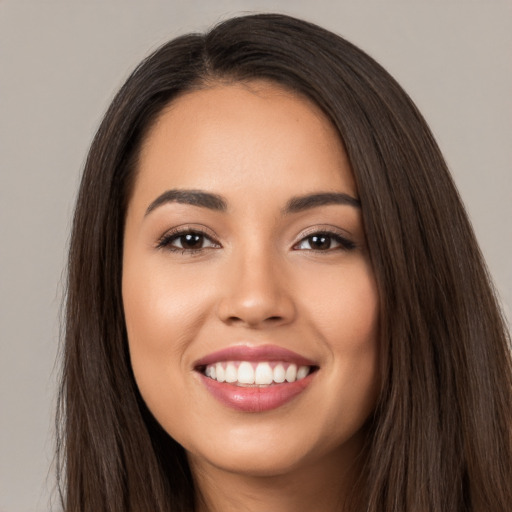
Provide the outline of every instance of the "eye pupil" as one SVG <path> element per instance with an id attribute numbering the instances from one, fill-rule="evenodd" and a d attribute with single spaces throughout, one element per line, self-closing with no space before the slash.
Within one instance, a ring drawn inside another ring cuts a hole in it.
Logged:
<path id="1" fill-rule="evenodd" d="M 181 236 L 181 244 L 183 248 L 188 249 L 193 249 L 202 246 L 203 240 L 203 235 L 195 233 L 189 233 Z"/>
<path id="2" fill-rule="evenodd" d="M 314 235 L 310 237 L 309 238 L 310 246 L 318 250 L 325 249 L 329 249 L 331 244 L 331 239 L 329 236 L 325 235 Z"/>

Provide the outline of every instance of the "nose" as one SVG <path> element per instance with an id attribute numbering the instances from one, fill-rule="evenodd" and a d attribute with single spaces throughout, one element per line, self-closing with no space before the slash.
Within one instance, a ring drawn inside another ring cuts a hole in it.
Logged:
<path id="1" fill-rule="evenodd" d="M 229 262 L 229 277 L 223 281 L 221 296 L 218 305 L 218 316 L 224 323 L 232 325 L 237 324 L 255 329 L 283 325 L 291 322 L 295 318 L 296 312 L 295 304 L 292 297 L 292 283 L 276 260 L 269 252 L 260 251 L 256 254 L 240 255 Z"/>

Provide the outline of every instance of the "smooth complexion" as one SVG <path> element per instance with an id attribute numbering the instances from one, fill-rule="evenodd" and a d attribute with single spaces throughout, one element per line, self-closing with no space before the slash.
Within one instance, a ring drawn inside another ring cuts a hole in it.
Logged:
<path id="1" fill-rule="evenodd" d="M 148 407 L 165 430 L 185 448 L 200 494 L 200 510 L 289 511 L 336 510 L 356 473 L 355 460 L 364 439 L 364 425 L 374 407 L 379 384 L 377 346 L 379 306 L 374 276 L 367 252 L 361 210 L 357 203 L 357 190 L 344 149 L 331 123 L 314 104 L 271 83 L 254 82 L 247 84 L 218 84 L 180 96 L 161 114 L 144 142 L 126 219 L 123 265 L 123 297 L 131 360 L 137 384 Z M 285 349 L 315 364 L 305 389 L 282 404 L 261 410 L 240 410 L 212 395 L 197 363 L 220 351 L 239 347 Z"/>

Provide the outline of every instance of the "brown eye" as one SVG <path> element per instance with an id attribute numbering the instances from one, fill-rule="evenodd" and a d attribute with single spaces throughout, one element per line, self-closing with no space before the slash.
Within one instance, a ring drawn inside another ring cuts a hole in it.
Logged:
<path id="1" fill-rule="evenodd" d="M 192 231 L 186 231 L 182 232 L 177 232 L 168 234 L 163 237 L 158 244 L 156 248 L 164 248 L 172 251 L 193 252 L 198 252 L 204 249 L 211 248 L 217 248 L 221 246 L 210 238 L 210 237 L 200 232 Z"/>
<path id="2" fill-rule="evenodd" d="M 326 252 L 332 250 L 350 250 L 355 248 L 355 243 L 335 233 L 321 232 L 307 236 L 302 240 L 293 248 L 299 250 L 309 250 Z"/>
<path id="3" fill-rule="evenodd" d="M 330 236 L 321 234 L 323 235 L 314 235 L 307 238 L 307 240 L 311 248 L 317 250 L 326 250 L 331 248 L 332 239 Z"/>
<path id="4" fill-rule="evenodd" d="M 189 234 L 182 235 L 176 238 L 174 242 L 179 242 L 179 246 L 184 249 L 195 249 L 202 248 L 204 241 L 204 235 L 196 233 L 187 233 Z"/>

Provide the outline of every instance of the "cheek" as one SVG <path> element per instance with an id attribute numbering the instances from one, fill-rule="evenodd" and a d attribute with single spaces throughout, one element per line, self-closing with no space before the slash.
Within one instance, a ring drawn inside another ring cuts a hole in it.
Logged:
<path id="1" fill-rule="evenodd" d="M 356 427 L 364 422 L 375 406 L 380 382 L 379 357 L 379 313 L 380 309 L 377 289 L 372 269 L 367 261 L 361 261 L 360 264 L 352 266 L 350 272 L 331 272 L 327 275 L 316 274 L 317 284 L 314 289 L 323 289 L 323 300 L 309 301 L 313 306 L 310 310 L 311 322 L 317 331 L 318 337 L 324 345 L 329 356 L 327 363 L 326 386 L 332 393 L 326 400 L 331 411 L 339 411 L 327 420 L 333 431 L 340 431 L 340 425 Z"/>
<path id="2" fill-rule="evenodd" d="M 130 344 L 142 344 L 150 351 L 162 351 L 177 350 L 201 327 L 211 300 L 209 288 L 202 283 L 200 273 L 192 271 L 192 267 L 178 270 L 157 255 L 152 257 L 126 258 L 123 269 L 123 302 L 126 322 Z"/>
<path id="3" fill-rule="evenodd" d="M 131 347 L 136 348 L 140 346 L 145 348 L 149 352 L 165 352 L 177 346 L 176 337 L 187 328 L 187 317 L 190 313 L 189 309 L 193 298 L 181 295 L 179 300 L 175 300 L 175 291 L 176 287 L 172 280 L 163 279 L 157 274 L 153 273 L 149 275 L 142 272 L 132 272 L 128 269 L 123 280 L 123 302 L 129 342 Z"/>
<path id="4" fill-rule="evenodd" d="M 151 410 L 157 410 L 169 407 L 168 399 L 174 399 L 169 393 L 170 389 L 178 391 L 182 385 L 179 375 L 190 371 L 185 355 L 187 346 L 201 329 L 208 309 L 207 305 L 210 301 L 207 290 L 198 286 L 189 274 L 172 272 L 166 265 L 147 265 L 127 260 L 123 270 L 123 301 L 131 362 L 137 384 L 144 399 Z M 164 399 L 168 400 L 166 404 L 159 403 Z M 172 394 L 178 398 L 179 393 Z"/>
<path id="5" fill-rule="evenodd" d="M 332 341 L 332 349 L 337 359 L 344 367 L 341 373 L 349 376 L 355 387 L 363 390 L 367 386 L 374 390 L 379 380 L 378 369 L 378 354 L 379 316 L 380 308 L 377 289 L 373 272 L 366 262 L 362 267 L 360 272 L 353 272 L 345 282 L 346 292 L 338 301 L 337 310 L 336 320 L 329 324 L 333 327 L 326 332 Z"/>
<path id="6" fill-rule="evenodd" d="M 322 272 L 317 271 L 310 283 L 305 283 L 302 295 L 308 297 L 308 305 L 304 304 L 304 309 L 309 311 L 311 321 L 317 328 L 321 337 L 329 347 L 332 352 L 344 351 L 355 355 L 375 350 L 376 345 L 379 317 L 379 304 L 378 293 L 372 269 L 367 259 L 359 259 L 347 269 L 342 266 L 334 271 L 331 267 Z"/>

